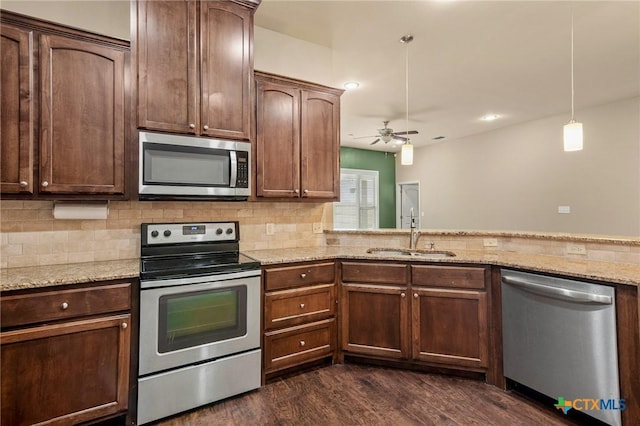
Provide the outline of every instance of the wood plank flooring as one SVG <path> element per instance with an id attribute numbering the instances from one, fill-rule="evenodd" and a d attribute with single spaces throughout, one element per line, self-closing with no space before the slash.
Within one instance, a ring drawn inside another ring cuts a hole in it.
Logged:
<path id="1" fill-rule="evenodd" d="M 573 425 L 578 424 L 551 409 L 532 402 L 514 393 L 506 392 L 477 380 L 463 378 L 352 364 L 342 364 L 317 369 L 270 383 L 258 390 L 176 416 L 159 423 L 160 426 L 249 425 L 308 426 L 317 425 L 504 425 Z"/>

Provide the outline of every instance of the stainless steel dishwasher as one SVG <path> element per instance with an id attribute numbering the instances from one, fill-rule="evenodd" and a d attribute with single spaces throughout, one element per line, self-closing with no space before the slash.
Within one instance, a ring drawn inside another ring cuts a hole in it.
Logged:
<path id="1" fill-rule="evenodd" d="M 615 305 L 615 293 L 613 287 L 504 269 L 501 274 L 502 284 L 503 362 L 505 377 L 554 399 L 562 397 L 566 401 L 575 401 L 583 399 L 614 401 L 614 408 L 620 399 L 619 388 Z M 611 425 L 621 425 L 620 409 L 613 409 L 611 404 L 605 409 L 581 401 L 576 407 L 586 414 Z"/>

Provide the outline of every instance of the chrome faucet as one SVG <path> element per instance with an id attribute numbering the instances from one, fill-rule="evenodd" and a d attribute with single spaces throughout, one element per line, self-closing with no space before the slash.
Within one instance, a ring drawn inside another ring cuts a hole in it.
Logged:
<path id="1" fill-rule="evenodd" d="M 416 249 L 417 242 L 420 236 L 420 231 L 416 230 L 416 228 L 415 217 L 413 208 L 411 208 L 410 211 L 410 250 L 412 250 Z"/>

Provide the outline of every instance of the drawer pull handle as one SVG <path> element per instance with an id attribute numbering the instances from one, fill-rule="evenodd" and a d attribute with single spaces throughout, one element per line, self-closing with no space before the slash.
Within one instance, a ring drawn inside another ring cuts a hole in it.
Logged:
<path id="1" fill-rule="evenodd" d="M 61 309 L 63 310 L 67 310 L 69 306 L 70 305 L 66 302 L 63 302 L 61 305 Z"/>
<path id="2" fill-rule="evenodd" d="M 303 347 L 304 347 L 306 343 L 304 342 L 306 341 L 302 340 L 300 342 L 300 346 Z"/>
<path id="3" fill-rule="evenodd" d="M 125 322 L 124 321 L 121 325 L 122 330 L 123 329 L 126 329 L 128 326 L 129 325 Z"/>
<path id="4" fill-rule="evenodd" d="M 304 279 L 306 278 L 306 273 L 301 273 L 300 276 L 303 280 Z"/>
<path id="5" fill-rule="evenodd" d="M 23 188 L 28 186 L 28 182 L 26 181 L 20 181 L 19 184 L 22 188 L 23 186 Z"/>
<path id="6" fill-rule="evenodd" d="M 401 298 L 405 298 L 406 296 L 407 295 L 403 292 L 400 294 Z"/>
<path id="7" fill-rule="evenodd" d="M 41 185 L 43 186 L 41 187 L 48 187 L 49 185 L 48 181 L 43 181 Z"/>
<path id="8" fill-rule="evenodd" d="M 305 304 L 303 303 L 300 304 L 300 309 L 304 309 L 305 308 Z"/>
<path id="9" fill-rule="evenodd" d="M 417 299 L 419 298 L 419 295 L 416 293 L 414 293 L 414 298 Z"/>
<path id="10" fill-rule="evenodd" d="M 191 129 L 195 129 L 195 124 L 191 123 L 189 125 L 190 130 Z"/>

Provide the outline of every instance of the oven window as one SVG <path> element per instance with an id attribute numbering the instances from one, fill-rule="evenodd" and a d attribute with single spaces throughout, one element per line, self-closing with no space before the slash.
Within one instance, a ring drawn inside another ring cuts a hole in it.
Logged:
<path id="1" fill-rule="evenodd" d="M 184 293 L 161 296 L 159 302 L 159 321 L 158 352 L 163 353 L 179 349 L 202 345 L 245 335 L 246 331 L 247 290 L 246 286 L 235 286 L 227 288 Z"/>
<path id="2" fill-rule="evenodd" d="M 228 187 L 230 183 L 230 166 L 229 151 L 213 149 L 193 147 L 169 146 L 160 144 L 144 143 L 144 184 L 169 185 L 214 186 Z"/>

